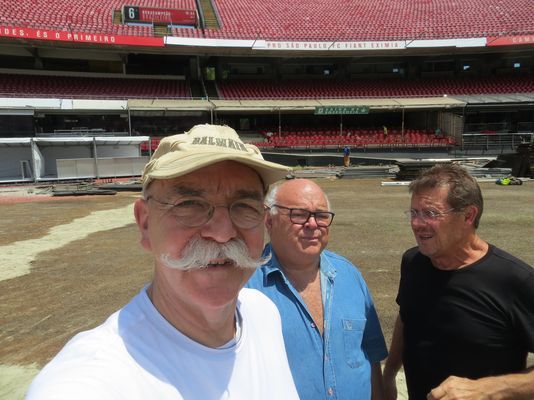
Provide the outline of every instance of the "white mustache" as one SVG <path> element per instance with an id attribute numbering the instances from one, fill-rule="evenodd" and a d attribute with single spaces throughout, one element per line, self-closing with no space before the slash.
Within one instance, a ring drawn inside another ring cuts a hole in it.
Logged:
<path id="1" fill-rule="evenodd" d="M 173 258 L 167 253 L 159 255 L 160 260 L 166 267 L 185 271 L 206 268 L 215 260 L 228 260 L 234 263 L 238 267 L 244 269 L 255 269 L 270 260 L 271 256 L 261 257 L 257 259 L 250 257 L 247 246 L 242 239 L 235 239 L 223 244 L 204 239 L 198 235 L 195 235 L 183 250 L 180 258 Z"/>

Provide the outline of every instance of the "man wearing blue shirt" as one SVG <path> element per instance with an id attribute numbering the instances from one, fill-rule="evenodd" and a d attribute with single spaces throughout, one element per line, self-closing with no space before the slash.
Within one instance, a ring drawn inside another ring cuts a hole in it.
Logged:
<path id="1" fill-rule="evenodd" d="M 254 273 L 247 286 L 261 290 L 276 304 L 282 317 L 283 334 L 292 373 L 300 398 L 304 400 L 329 399 L 382 399 L 382 377 L 380 363 L 387 355 L 386 346 L 371 296 L 360 272 L 346 259 L 325 249 L 328 243 L 329 227 L 334 217 L 326 195 L 316 183 L 303 179 L 294 179 L 274 187 L 264 200 L 270 211 L 266 214 L 266 226 L 272 241 L 265 247 L 264 254 L 272 252 L 271 260 Z"/>
<path id="2" fill-rule="evenodd" d="M 349 146 L 345 146 L 343 150 L 344 160 L 344 167 L 349 167 L 350 165 L 350 148 Z"/>

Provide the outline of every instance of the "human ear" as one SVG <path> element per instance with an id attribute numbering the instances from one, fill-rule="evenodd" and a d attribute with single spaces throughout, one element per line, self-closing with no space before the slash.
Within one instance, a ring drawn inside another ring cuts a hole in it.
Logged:
<path id="1" fill-rule="evenodd" d="M 148 227 L 149 225 L 149 218 L 148 201 L 144 199 L 137 199 L 134 205 L 134 213 L 136 221 L 139 231 L 141 235 L 140 243 L 143 248 L 148 251 L 151 251 L 151 246 Z"/>
<path id="2" fill-rule="evenodd" d="M 470 225 L 474 226 L 474 222 L 478 213 L 478 209 L 476 206 L 472 205 L 466 208 L 464 212 L 464 218 L 466 222 Z"/>
<path id="3" fill-rule="evenodd" d="M 272 216 L 269 209 L 267 211 L 264 216 L 265 226 L 269 235 L 271 234 L 272 224 Z"/>

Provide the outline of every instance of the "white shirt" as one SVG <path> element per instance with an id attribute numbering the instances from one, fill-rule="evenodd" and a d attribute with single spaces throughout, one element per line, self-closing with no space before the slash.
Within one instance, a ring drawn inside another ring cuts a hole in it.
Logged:
<path id="1" fill-rule="evenodd" d="M 242 317 L 242 332 L 235 345 L 228 348 L 215 349 L 204 346 L 183 335 L 165 320 L 153 305 L 144 288 L 129 304 L 109 317 L 105 323 L 95 329 L 81 333 L 72 338 L 60 352 L 39 374 L 29 388 L 27 399 L 197 399 L 201 400 L 218 399 L 298 399 L 289 367 L 281 330 L 280 316 L 274 304 L 260 292 L 252 289 L 242 289 L 238 299 L 238 309 Z"/>

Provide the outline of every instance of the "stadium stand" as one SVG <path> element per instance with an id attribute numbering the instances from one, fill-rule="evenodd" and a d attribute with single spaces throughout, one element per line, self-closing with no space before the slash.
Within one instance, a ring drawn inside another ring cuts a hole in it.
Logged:
<path id="1" fill-rule="evenodd" d="M 113 34 L 143 36 L 153 36 L 153 26 L 113 24 L 113 10 L 120 10 L 125 3 L 121 0 L 46 0 L 42 1 L 28 0 L 13 1 L 7 0 L 0 0 L 0 8 L 2 15 L 0 19 L 0 24 L 38 29 L 52 29 L 61 31 L 80 32 L 99 34 Z M 150 7 L 165 9 L 187 9 L 196 10 L 196 0 L 135 0 L 135 6 Z M 195 30 L 186 28 L 175 28 L 174 31 L 177 35 L 182 33 L 186 36 Z"/>
<path id="2" fill-rule="evenodd" d="M 338 130 L 331 129 L 329 130 L 315 130 L 283 131 L 278 134 L 270 134 L 269 131 L 261 131 L 265 138 L 264 141 L 257 141 L 253 143 L 261 148 L 304 148 L 327 149 L 338 149 L 346 145 L 356 148 L 389 147 L 446 147 L 454 144 L 454 139 L 450 137 L 437 137 L 433 131 L 409 129 L 403 132 L 399 129 L 391 129 L 387 135 L 380 129 L 348 129 L 345 133 Z"/>
<path id="3" fill-rule="evenodd" d="M 140 147 L 142 152 L 146 153 L 153 152 L 157 147 L 162 138 L 160 137 L 152 137 L 149 141 L 143 142 Z"/>
<path id="4" fill-rule="evenodd" d="M 315 99 L 336 98 L 340 99 L 363 98 L 432 97 L 447 95 L 463 95 L 530 93 L 534 92 L 534 74 L 525 76 L 476 78 L 465 79 L 373 80 L 322 81 L 318 80 L 289 80 L 276 82 L 264 80 L 230 80 L 217 82 L 218 98 L 223 99 Z M 0 74 L 0 96 L 11 97 L 43 97 L 123 99 L 132 98 L 177 99 L 192 98 L 188 83 L 184 80 L 162 79 L 146 79 L 122 77 L 118 78 L 108 77 L 103 78 L 54 76 L 46 75 Z"/>
<path id="5" fill-rule="evenodd" d="M 334 8 L 330 2 L 311 0 L 289 3 L 276 0 L 217 0 L 212 3 L 218 16 L 220 29 L 197 29 L 174 27 L 169 31 L 173 36 L 242 39 L 335 41 L 346 40 L 364 40 L 368 41 L 434 39 L 499 36 L 503 34 L 518 33 L 526 34 L 534 32 L 531 0 L 503 0 L 493 3 L 483 0 L 465 0 L 460 2 L 452 0 L 416 2 L 407 0 L 392 2 L 384 0 L 345 1 Z M 113 34 L 143 36 L 154 36 L 154 27 L 114 24 L 113 17 L 114 11 L 120 11 L 125 2 L 118 0 L 73 0 L 45 1 L 26 0 L 14 1 L 0 0 L 1 19 L 0 24 L 21 27 L 101 34 Z M 198 10 L 196 0 L 137 0 L 134 5 L 166 9 L 185 9 Z"/>
<path id="6" fill-rule="evenodd" d="M 218 82 L 218 90 L 220 98 L 231 99 L 271 99 L 336 98 L 425 97 L 451 95 L 493 94 L 516 93 L 534 93 L 534 74 L 525 76 L 501 76 L 481 78 L 442 78 L 411 80 L 404 80 L 396 79 L 336 81 L 324 80 L 316 80 L 312 82 L 308 80 L 286 80 L 282 81 L 262 80 L 231 80 Z"/>
<path id="7" fill-rule="evenodd" d="M 454 0 L 417 2 L 408 0 L 391 2 L 384 0 L 344 1 L 334 6 L 331 2 L 311 0 L 305 0 L 294 3 L 281 2 L 277 0 L 254 1 L 248 0 L 217 0 L 216 4 L 222 23 L 221 30 L 206 30 L 206 37 L 251 39 L 335 41 L 344 40 L 366 40 L 370 41 L 428 39 L 468 37 L 482 37 L 511 32 L 533 32 L 532 13 L 532 2 L 528 0 L 503 0 L 491 5 L 485 0 L 466 0 L 459 2 Z"/>
<path id="8" fill-rule="evenodd" d="M 474 95 L 534 93 L 534 74 L 511 76 L 497 76 L 477 78 L 457 78 L 409 79 L 309 80 L 225 80 L 217 82 L 217 98 L 224 99 L 318 99 L 335 98 L 339 99 L 364 98 L 433 97 L 447 95 Z M 115 78 L 110 75 L 103 78 L 65 76 L 9 74 L 0 74 L 0 96 L 11 97 L 45 97 L 125 99 L 130 98 L 178 99 L 192 98 L 188 81 L 174 79 L 134 78 L 126 76 Z M 202 93 L 202 97 L 208 97 L 206 93 Z"/>
<path id="9" fill-rule="evenodd" d="M 110 77 L 100 78 L 65 76 L 0 74 L 0 97 L 49 97 L 96 99 L 133 99 L 137 98 L 156 99 L 168 99 L 191 98 L 191 94 L 187 82 L 183 80 L 155 79 L 114 78 Z"/>
<path id="10" fill-rule="evenodd" d="M 534 137 L 534 8 L 531 0 L 444 0 L 440 1 L 380 0 L 343 1 L 334 5 L 324 0 L 304 0 L 294 3 L 271 0 L 136 0 L 134 4 L 116 0 L 0 0 L 0 137 L 10 139 L 0 146 L 0 158 L 37 167 L 31 155 L 12 156 L 13 138 L 49 138 L 74 135 L 83 136 L 136 136 L 150 138 L 139 147 L 144 157 L 156 147 L 161 137 L 189 129 L 193 124 L 210 122 L 233 126 L 245 140 L 254 142 L 265 151 L 339 152 L 345 144 L 354 149 L 385 151 L 431 149 L 444 152 L 469 149 L 507 151 Z M 162 10 L 193 9 L 199 17 L 197 26 L 177 26 L 160 19 L 124 23 L 123 7 L 142 7 Z"/>

